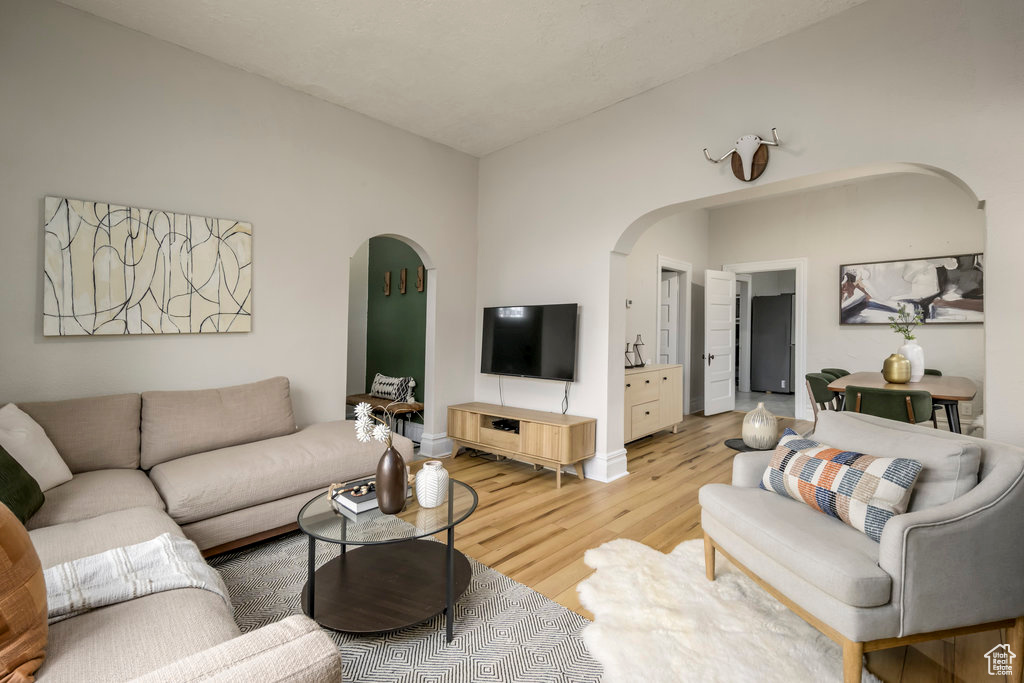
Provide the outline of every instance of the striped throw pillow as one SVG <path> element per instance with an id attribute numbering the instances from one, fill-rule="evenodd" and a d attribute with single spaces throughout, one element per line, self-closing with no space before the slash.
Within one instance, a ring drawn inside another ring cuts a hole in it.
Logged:
<path id="1" fill-rule="evenodd" d="M 921 463 L 907 458 L 881 458 L 831 447 L 801 436 L 791 429 L 786 429 L 762 478 L 760 488 L 803 502 L 816 510 L 837 518 L 879 542 L 884 525 L 890 518 L 906 511 L 913 487 L 922 469 Z"/>

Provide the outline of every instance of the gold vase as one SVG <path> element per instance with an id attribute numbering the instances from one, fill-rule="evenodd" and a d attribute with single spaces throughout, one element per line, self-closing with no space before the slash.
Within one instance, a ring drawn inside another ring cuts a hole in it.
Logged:
<path id="1" fill-rule="evenodd" d="M 909 382 L 911 377 L 911 365 L 909 359 L 898 353 L 894 353 L 884 360 L 882 371 L 883 377 L 888 383 L 903 384 Z"/>

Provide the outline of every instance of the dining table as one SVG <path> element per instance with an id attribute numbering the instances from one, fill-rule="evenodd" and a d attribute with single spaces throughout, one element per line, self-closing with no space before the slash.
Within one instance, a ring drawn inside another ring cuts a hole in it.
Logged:
<path id="1" fill-rule="evenodd" d="M 931 394 L 934 403 L 944 408 L 951 433 L 962 433 L 959 412 L 959 401 L 971 401 L 977 394 L 977 385 L 970 379 L 965 377 L 944 375 L 925 375 L 917 382 L 899 384 L 886 382 L 881 372 L 856 372 L 833 380 L 827 388 L 833 392 L 844 393 L 847 386 L 857 386 L 904 391 L 911 390 L 925 391 Z"/>

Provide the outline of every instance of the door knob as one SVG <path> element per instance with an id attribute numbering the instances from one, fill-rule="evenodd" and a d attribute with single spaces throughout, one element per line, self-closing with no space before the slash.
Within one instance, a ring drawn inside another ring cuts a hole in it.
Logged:
<path id="1" fill-rule="evenodd" d="M 708 357 L 707 358 L 708 363 L 709 367 L 711 365 L 714 358 L 715 358 L 714 354 L 710 354 L 706 356 Z"/>

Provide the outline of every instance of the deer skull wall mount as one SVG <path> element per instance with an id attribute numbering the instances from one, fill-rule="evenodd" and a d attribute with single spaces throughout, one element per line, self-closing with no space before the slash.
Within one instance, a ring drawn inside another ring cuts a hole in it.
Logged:
<path id="1" fill-rule="evenodd" d="M 744 135 L 736 141 L 734 148 L 718 159 L 713 158 L 709 153 L 707 148 L 703 149 L 705 157 L 711 163 L 719 163 L 732 156 L 731 164 L 734 175 L 741 181 L 749 182 L 759 178 L 767 165 L 768 159 L 768 151 L 767 146 L 779 146 L 779 139 L 776 129 L 771 128 L 772 141 L 764 140 L 756 135 Z"/>

